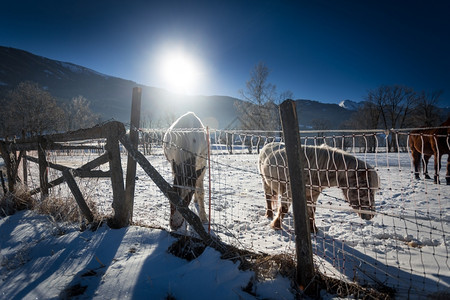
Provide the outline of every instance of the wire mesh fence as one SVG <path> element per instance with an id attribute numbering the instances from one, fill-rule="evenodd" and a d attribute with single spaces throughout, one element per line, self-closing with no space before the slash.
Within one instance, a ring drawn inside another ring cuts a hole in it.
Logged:
<path id="1" fill-rule="evenodd" d="M 315 223 L 317 230 L 311 234 L 316 268 L 320 273 L 346 281 L 355 281 L 361 284 L 392 288 L 400 295 L 421 296 L 450 290 L 449 234 L 450 230 L 450 187 L 441 180 L 441 184 L 434 184 L 432 179 L 426 179 L 423 175 L 417 180 L 409 147 L 410 131 L 372 131 L 301 131 L 301 140 L 303 149 L 324 144 L 347 152 L 366 168 L 371 167 L 377 173 L 379 186 L 374 198 L 372 218 L 360 218 L 361 211 L 351 206 L 341 186 L 330 186 L 329 178 L 319 183 L 306 182 L 307 187 L 320 190 L 315 207 Z M 273 220 L 267 217 L 267 202 L 259 167 L 259 153 L 267 143 L 283 142 L 282 132 L 255 132 L 211 130 L 209 134 L 210 152 L 204 183 L 206 208 L 210 219 L 209 228 L 213 234 L 230 244 L 257 252 L 272 254 L 294 254 L 295 249 L 292 213 L 288 211 L 281 223 L 282 230 L 274 230 L 271 225 Z M 138 224 L 169 229 L 170 205 L 167 199 L 139 166 L 136 177 L 133 221 Z M 164 156 L 163 145 L 164 130 L 141 130 L 140 151 L 145 154 L 148 160 L 169 183 L 173 182 L 171 165 Z M 110 180 L 99 178 L 76 178 L 85 198 L 95 202 L 100 213 L 111 214 L 112 193 Z M 101 154 L 90 150 L 67 153 L 59 151 L 49 151 L 49 161 L 76 167 Z M 305 166 L 307 172 L 326 172 L 336 165 L 329 149 L 326 166 L 319 166 L 311 160 Z M 29 184 L 39 186 L 39 180 L 35 166 L 31 165 L 29 171 Z M 70 199 L 70 192 L 64 184 L 51 192 Z M 191 235 L 190 227 L 185 225 L 178 232 Z M 59 171 L 49 171 L 50 178 L 60 176 Z M 353 168 L 347 166 L 333 171 L 347 172 Z M 191 210 L 198 212 L 197 203 L 191 202 Z M 275 200 L 275 207 L 281 205 L 281 196 Z M 429 164 L 434 165 L 434 157 L 430 157 Z M 357 193 L 360 184 L 356 183 L 354 187 Z M 441 170 L 440 178 L 444 178 L 445 171 Z M 98 168 L 107 169 L 107 164 Z"/>
<path id="2" fill-rule="evenodd" d="M 315 221 L 318 230 L 312 235 L 316 266 L 321 273 L 362 284 L 376 285 L 392 288 L 402 295 L 424 295 L 450 289 L 448 252 L 449 244 L 450 198 L 449 188 L 442 179 L 440 185 L 434 184 L 432 180 L 422 177 L 417 181 L 408 143 L 411 131 L 374 131 L 301 132 L 302 146 L 319 146 L 324 143 L 331 147 L 346 151 L 358 160 L 363 168 L 371 167 L 378 174 L 379 186 L 375 195 L 373 218 L 361 218 L 356 209 L 351 206 L 341 186 L 328 187 L 330 178 L 320 183 L 306 183 L 312 189 L 324 187 L 317 199 Z M 211 225 L 213 233 L 230 243 L 256 251 L 273 254 L 294 252 L 292 215 L 289 211 L 282 222 L 282 230 L 274 230 L 271 226 L 272 220 L 266 217 L 266 199 L 258 164 L 259 153 L 265 144 L 282 141 L 281 132 L 252 132 L 215 130 L 210 132 L 211 150 L 210 162 L 211 176 L 205 180 L 205 190 L 211 188 Z M 146 131 L 156 142 L 151 156 L 160 157 L 160 164 L 164 169 L 164 157 L 158 145 L 162 132 Z M 305 167 L 308 172 L 322 172 L 335 165 L 328 149 L 328 167 L 320 167 L 309 161 Z M 353 186 L 357 193 L 362 193 L 360 181 Z M 352 169 L 348 166 L 338 169 L 345 173 Z M 430 157 L 430 165 L 434 165 L 434 158 Z M 445 169 L 439 178 L 444 178 Z"/>

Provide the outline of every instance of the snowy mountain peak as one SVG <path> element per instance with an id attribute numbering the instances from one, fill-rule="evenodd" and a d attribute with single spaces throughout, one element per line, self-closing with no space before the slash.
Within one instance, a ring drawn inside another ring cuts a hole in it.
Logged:
<path id="1" fill-rule="evenodd" d="M 346 99 L 346 100 L 341 101 L 339 104 L 339 106 L 343 108 L 348 110 L 352 110 L 356 111 L 363 103 L 364 102 L 355 102 L 351 100 Z"/>

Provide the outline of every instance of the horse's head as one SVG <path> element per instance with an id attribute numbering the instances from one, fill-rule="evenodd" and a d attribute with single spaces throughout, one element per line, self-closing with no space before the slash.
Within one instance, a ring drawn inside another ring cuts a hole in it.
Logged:
<path id="1" fill-rule="evenodd" d="M 366 169 L 359 169 L 356 171 L 348 172 L 348 187 L 342 188 L 345 198 L 360 217 L 365 220 L 370 220 L 374 217 L 375 207 L 375 194 L 379 187 L 379 182 L 377 172 L 372 168 L 368 168 Z"/>

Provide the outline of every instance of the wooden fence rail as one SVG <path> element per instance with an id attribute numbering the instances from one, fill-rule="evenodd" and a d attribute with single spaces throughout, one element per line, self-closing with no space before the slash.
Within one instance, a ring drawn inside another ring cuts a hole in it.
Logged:
<path id="1" fill-rule="evenodd" d="M 39 178 L 40 186 L 31 191 L 31 194 L 41 193 L 41 198 L 47 197 L 50 188 L 66 182 L 83 214 L 89 222 L 93 222 L 94 218 L 76 182 L 74 177 L 111 177 L 113 197 L 112 207 L 114 212 L 112 218 L 108 220 L 108 226 L 115 228 L 120 228 L 129 225 L 132 221 L 136 167 L 137 162 L 168 199 L 176 208 L 193 228 L 204 242 L 223 253 L 230 251 L 229 247 L 206 231 L 199 217 L 191 211 L 171 185 L 165 180 L 138 149 L 138 135 L 141 93 L 139 87 L 133 90 L 130 135 L 126 135 L 125 127 L 122 123 L 114 121 L 86 129 L 82 129 L 71 132 L 47 135 L 12 141 L 0 141 L 0 148 L 7 170 L 9 192 L 14 192 L 14 186 L 17 181 L 20 161 L 23 160 L 24 165 L 28 161 L 39 164 Z M 280 107 L 280 114 L 285 138 L 288 167 L 291 183 L 291 190 L 295 227 L 295 237 L 297 257 L 297 283 L 301 289 L 307 289 L 314 277 L 314 269 L 304 187 L 300 157 L 301 147 L 294 101 L 284 101 Z M 106 139 L 105 147 L 106 153 L 76 169 L 46 161 L 46 151 L 53 150 L 78 149 L 101 149 L 92 145 L 80 146 L 66 145 L 62 143 L 100 139 Z M 126 182 L 124 187 L 124 176 L 122 168 L 119 142 L 127 149 L 128 155 Z M 63 175 L 48 183 L 47 168 L 59 170 Z M 93 169 L 105 163 L 109 163 L 109 171 L 102 171 Z M 37 151 L 38 158 L 27 155 L 26 151 Z M 26 180 L 26 171 L 24 166 L 24 182 Z"/>
<path id="2" fill-rule="evenodd" d="M 114 214 L 110 221 L 111 227 L 123 227 L 129 225 L 131 221 L 131 205 L 125 201 L 125 190 L 123 180 L 123 172 L 121 162 L 119 144 L 119 138 L 126 133 L 124 125 L 119 122 L 114 121 L 86 129 L 81 129 L 76 131 L 9 141 L 0 141 L 0 146 L 1 154 L 6 166 L 8 183 L 8 191 L 13 194 L 18 178 L 19 167 L 21 160 L 33 162 L 39 164 L 39 188 L 30 191 L 32 195 L 37 193 L 41 193 L 41 198 L 45 198 L 49 193 L 50 188 L 62 183 L 66 182 L 73 194 L 83 214 L 91 223 L 93 216 L 86 203 L 73 177 L 111 177 L 113 192 L 113 204 Z M 83 146 L 68 146 L 60 143 L 90 140 L 97 140 L 100 139 L 106 139 L 106 153 L 95 159 L 76 169 L 53 163 L 47 161 L 46 156 L 46 151 L 53 150 L 76 149 L 101 149 L 101 148 L 89 145 Z M 52 168 L 62 172 L 62 176 L 48 183 L 47 168 Z M 105 163 L 109 163 L 109 171 L 91 170 Z M 38 151 L 38 158 L 27 155 L 25 151 Z"/>

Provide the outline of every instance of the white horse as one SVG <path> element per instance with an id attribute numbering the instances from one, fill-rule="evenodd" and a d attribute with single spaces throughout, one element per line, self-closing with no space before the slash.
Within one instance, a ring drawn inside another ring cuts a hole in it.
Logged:
<path id="1" fill-rule="evenodd" d="M 316 201 L 322 191 L 329 187 L 338 187 L 343 191 L 344 197 L 362 219 L 369 220 L 373 218 L 375 209 L 375 193 L 379 187 L 379 180 L 376 171 L 369 165 L 346 152 L 326 145 L 319 146 L 307 146 L 301 148 L 305 163 L 304 167 L 306 194 L 311 230 L 316 230 L 314 219 Z M 273 218 L 272 203 L 277 201 L 279 194 L 281 198 L 281 204 L 278 208 L 277 216 L 270 225 L 275 229 L 281 229 L 281 222 L 284 216 L 288 211 L 291 200 L 286 154 L 283 143 L 269 143 L 261 149 L 258 166 L 262 176 L 267 205 L 266 217 Z"/>
<path id="2" fill-rule="evenodd" d="M 189 205 L 193 195 L 195 194 L 195 200 L 198 204 L 199 210 L 199 216 L 203 223 L 207 221 L 204 202 L 204 189 L 203 182 L 206 170 L 207 144 L 205 128 L 199 118 L 193 112 L 189 112 L 176 120 L 170 127 L 165 134 L 163 140 L 164 153 L 167 159 L 171 163 L 173 178 L 173 186 L 186 206 Z M 178 210 L 171 203 L 171 208 L 170 227 L 175 230 L 182 226 L 184 219 Z"/>

